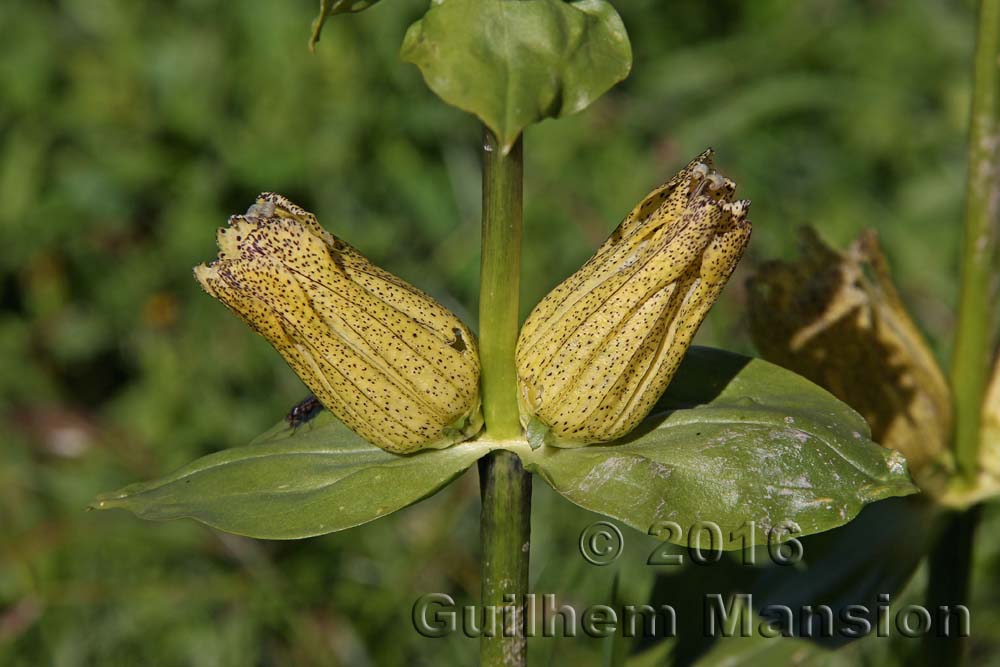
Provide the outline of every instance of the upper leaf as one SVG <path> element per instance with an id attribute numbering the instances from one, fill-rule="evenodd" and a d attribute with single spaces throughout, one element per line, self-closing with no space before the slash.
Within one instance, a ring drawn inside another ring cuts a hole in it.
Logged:
<path id="1" fill-rule="evenodd" d="M 631 48 L 622 20 L 608 1 L 596 0 L 438 0 L 425 15 L 408 29 L 401 50 L 402 59 L 418 65 L 429 87 L 446 102 L 478 116 L 499 139 L 506 153 L 525 127 L 548 117 L 559 117 L 581 111 L 631 71 Z"/>
<path id="2" fill-rule="evenodd" d="M 309 537 L 352 527 L 381 517 L 435 493 L 489 451 L 490 446 L 476 443 L 404 456 L 389 453 L 364 441 L 325 410 L 309 423 L 293 428 L 283 421 L 249 445 L 220 451 L 195 461 L 160 480 L 130 485 L 116 492 L 100 495 L 92 506 L 97 509 L 124 508 L 145 519 L 162 520 L 190 517 L 224 531 L 258 538 L 285 539 Z"/>
<path id="3" fill-rule="evenodd" d="M 714 349 L 691 347 L 655 412 L 633 433 L 617 442 L 574 449 L 543 448 L 523 455 L 528 469 L 543 476 L 560 494 L 582 507 L 610 516 L 646 533 L 658 522 L 675 521 L 684 532 L 670 536 L 686 545 L 689 531 L 701 522 L 711 522 L 721 527 L 724 549 L 741 548 L 743 543 L 728 536 L 753 520 L 759 545 L 767 542 L 769 529 L 794 524 L 793 536 L 824 531 L 850 521 L 867 502 L 915 492 L 902 455 L 872 443 L 866 423 L 855 411 L 815 384 L 774 364 Z"/>

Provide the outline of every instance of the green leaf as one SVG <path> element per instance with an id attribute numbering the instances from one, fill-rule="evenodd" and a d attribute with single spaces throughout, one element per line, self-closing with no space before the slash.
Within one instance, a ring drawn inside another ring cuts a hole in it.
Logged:
<path id="1" fill-rule="evenodd" d="M 210 454 L 157 481 L 130 485 L 116 492 L 99 496 L 91 507 L 97 509 L 124 508 L 145 519 L 162 520 L 190 517 L 223 531 L 259 538 L 278 539 L 302 538 L 342 530 L 377 519 L 437 492 L 492 448 L 490 444 L 480 441 L 403 456 L 386 452 L 361 439 L 325 410 L 311 421 L 294 429 L 282 422 L 249 445 Z"/>
<path id="2" fill-rule="evenodd" d="M 813 383 L 774 364 L 714 349 L 692 347 L 655 412 L 635 432 L 615 443 L 571 449 L 547 447 L 522 453 L 526 468 L 541 475 L 562 495 L 582 507 L 615 518 L 645 533 L 659 521 L 675 521 L 683 532 L 662 536 L 679 544 L 688 544 L 689 533 L 701 522 L 715 523 L 722 529 L 722 549 L 742 549 L 743 541 L 729 537 L 754 521 L 757 544 L 767 544 L 769 530 L 794 522 L 799 528 L 793 536 L 821 532 L 848 522 L 870 501 L 915 493 L 902 455 L 871 442 L 868 426 L 856 412 Z M 790 537 L 784 532 L 775 534 L 772 539 Z M 708 545 L 706 533 L 700 544 Z"/>
<path id="3" fill-rule="evenodd" d="M 424 16 L 408 28 L 401 50 L 402 60 L 418 65 L 428 86 L 447 103 L 477 115 L 499 139 L 506 154 L 524 128 L 545 118 L 565 116 L 582 110 L 630 73 L 631 49 L 623 23 L 611 4 L 602 0 L 438 0 Z"/>
<path id="4" fill-rule="evenodd" d="M 314 20 L 311 27 L 311 36 L 309 42 L 309 48 L 312 52 L 315 48 L 315 44 L 319 41 L 321 31 L 326 20 L 331 16 L 342 13 L 356 13 L 368 8 L 380 1 L 378 0 L 320 0 L 320 11 L 318 15 Z"/>

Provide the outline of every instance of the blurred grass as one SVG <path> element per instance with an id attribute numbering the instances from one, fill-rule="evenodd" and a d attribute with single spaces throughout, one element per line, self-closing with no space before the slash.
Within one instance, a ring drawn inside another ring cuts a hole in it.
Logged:
<path id="1" fill-rule="evenodd" d="M 477 124 L 439 102 L 396 54 L 404 31 L 427 2 L 396 0 L 329 23 L 314 56 L 305 49 L 314 2 L 7 0 L 0 11 L 0 216 L 0 660 L 3 665 L 340 665 L 469 664 L 477 651 L 474 640 L 421 640 L 410 627 L 410 606 L 424 592 L 446 591 L 467 602 L 478 596 L 478 500 L 474 473 L 425 503 L 363 528 L 305 542 L 267 543 L 226 536 L 192 524 L 152 525 L 125 515 L 84 513 L 92 494 L 164 472 L 207 452 L 244 443 L 280 418 L 306 390 L 266 343 L 197 289 L 189 269 L 214 255 L 213 230 L 264 190 L 283 192 L 382 265 L 434 294 L 474 325 L 477 303 L 479 187 Z M 633 75 L 583 115 L 530 128 L 526 138 L 526 228 L 522 312 L 582 262 L 636 200 L 709 144 L 753 205 L 755 236 L 744 265 L 793 252 L 796 226 L 810 223 L 840 246 L 867 225 L 880 231 L 902 291 L 944 359 L 949 348 L 955 292 L 973 20 L 972 1 L 827 0 L 684 3 L 632 0 L 618 4 L 636 50 Z M 578 561 L 572 538 L 587 521 L 539 489 L 535 522 L 537 590 L 601 591 L 610 581 L 604 572 L 568 575 L 558 560 Z M 740 271 L 699 334 L 700 342 L 748 352 Z M 561 641 L 551 664 L 595 663 L 596 643 Z M 983 664 L 997 664 L 996 653 L 982 643 Z M 996 562 L 995 539 L 983 554 Z"/>

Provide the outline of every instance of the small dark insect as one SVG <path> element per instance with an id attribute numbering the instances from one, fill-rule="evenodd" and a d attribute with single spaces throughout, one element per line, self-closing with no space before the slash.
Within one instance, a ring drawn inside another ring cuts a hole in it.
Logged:
<path id="1" fill-rule="evenodd" d="M 314 395 L 310 395 L 298 403 L 289 411 L 285 418 L 290 427 L 295 428 L 315 418 L 323 408 L 322 404 L 319 401 Z"/>

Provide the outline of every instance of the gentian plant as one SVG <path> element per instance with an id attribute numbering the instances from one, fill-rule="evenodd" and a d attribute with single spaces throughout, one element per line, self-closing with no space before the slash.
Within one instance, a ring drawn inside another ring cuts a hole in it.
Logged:
<path id="1" fill-rule="evenodd" d="M 632 51 L 622 21 L 607 0 L 437 0 L 407 32 L 400 51 L 442 100 L 482 120 L 482 218 L 479 326 L 464 322 L 424 292 L 369 262 L 360 251 L 335 235 L 336 221 L 323 221 L 279 194 L 264 193 L 217 234 L 218 260 L 194 269 L 200 285 L 272 344 L 315 395 L 249 445 L 208 455 L 157 481 L 138 483 L 96 499 L 95 508 L 125 508 L 146 519 L 194 518 L 217 529 L 256 538 L 291 539 L 327 534 L 373 521 L 435 493 L 476 463 L 481 477 L 482 604 L 522 609 L 529 582 L 531 480 L 537 476 L 569 501 L 646 533 L 666 521 L 685 527 L 711 520 L 726 536 L 750 534 L 759 545 L 826 531 L 851 521 L 867 503 L 917 492 L 906 465 L 940 512 L 943 529 L 971 537 L 970 507 L 999 491 L 1000 370 L 984 405 L 995 320 L 985 297 L 996 273 L 998 170 L 997 66 L 1000 1 L 983 0 L 977 61 L 962 298 L 951 384 L 938 367 L 896 291 L 874 236 L 864 236 L 846 254 L 831 250 L 809 231 L 803 260 L 761 265 L 749 284 L 751 327 L 765 360 L 691 345 L 692 337 L 734 270 L 750 240 L 749 201 L 736 198 L 736 185 L 718 171 L 708 149 L 638 203 L 588 262 L 549 293 L 518 326 L 524 131 L 530 124 L 579 112 L 630 73 Z M 523 665 L 527 661 L 524 635 L 481 637 L 482 665 Z M 310 47 L 330 16 L 363 10 L 378 1 L 322 0 Z M 726 537 L 714 549 L 742 549 L 747 542 Z M 667 533 L 666 539 L 686 545 L 688 535 Z M 954 655 L 953 643 L 928 655 Z"/>

